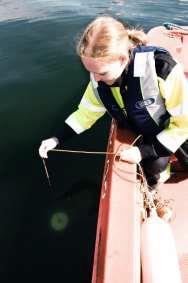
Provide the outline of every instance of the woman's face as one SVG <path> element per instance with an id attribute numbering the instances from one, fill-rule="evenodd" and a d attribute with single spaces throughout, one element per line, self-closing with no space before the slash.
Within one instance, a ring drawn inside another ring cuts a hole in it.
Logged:
<path id="1" fill-rule="evenodd" d="M 125 56 L 124 58 L 123 56 L 118 59 L 114 60 L 116 61 L 109 62 L 104 59 L 100 58 L 85 57 L 81 57 L 82 62 L 84 66 L 88 71 L 92 73 L 94 77 L 97 82 L 100 81 L 104 82 L 109 85 L 111 85 L 120 77 L 128 62 L 128 61 Z"/>

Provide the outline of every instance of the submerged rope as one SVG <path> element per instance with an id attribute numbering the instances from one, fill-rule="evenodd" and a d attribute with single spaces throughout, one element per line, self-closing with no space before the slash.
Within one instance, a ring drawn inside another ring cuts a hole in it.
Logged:
<path id="1" fill-rule="evenodd" d="M 51 184 L 49 175 L 46 163 L 44 158 L 42 158 L 43 163 L 45 171 L 46 176 L 48 181 L 49 186 L 51 187 Z"/>

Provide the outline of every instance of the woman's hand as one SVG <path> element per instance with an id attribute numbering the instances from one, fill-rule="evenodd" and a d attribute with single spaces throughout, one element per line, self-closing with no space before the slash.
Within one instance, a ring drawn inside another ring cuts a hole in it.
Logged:
<path id="1" fill-rule="evenodd" d="M 48 139 L 42 141 L 42 142 L 39 148 L 39 154 L 41 157 L 42 158 L 48 158 L 47 154 L 48 152 L 49 151 L 55 148 L 58 144 L 59 143 L 57 138 L 53 137 Z"/>
<path id="2" fill-rule="evenodd" d="M 130 163 L 138 164 L 141 160 L 142 159 L 140 151 L 138 147 L 134 146 L 131 147 L 127 149 L 123 149 L 119 154 L 120 160 L 126 161 Z"/>

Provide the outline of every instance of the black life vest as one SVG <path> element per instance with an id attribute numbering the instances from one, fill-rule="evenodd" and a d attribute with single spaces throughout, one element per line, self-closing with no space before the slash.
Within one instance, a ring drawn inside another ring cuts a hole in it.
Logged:
<path id="1" fill-rule="evenodd" d="M 137 48 L 133 49 L 128 67 L 129 68 L 122 73 L 122 82 L 120 87 L 120 91 L 126 110 L 120 107 L 112 94 L 111 89 L 108 85 L 103 82 L 98 82 L 98 86 L 97 88 L 100 99 L 110 115 L 114 118 L 121 127 L 132 127 L 138 134 L 155 136 L 156 135 L 165 128 L 170 116 L 165 107 L 164 101 L 161 96 L 158 86 L 157 77 L 160 77 L 165 80 L 176 63 L 166 49 L 150 46 L 138 46 Z M 146 66 L 148 74 L 146 73 L 145 79 L 134 76 L 135 58 L 137 53 L 150 53 L 154 54 L 155 71 L 153 72 L 152 77 L 148 79 L 151 75 L 149 70 L 150 66 Z M 154 108 L 159 109 L 153 113 L 152 112 Z"/>

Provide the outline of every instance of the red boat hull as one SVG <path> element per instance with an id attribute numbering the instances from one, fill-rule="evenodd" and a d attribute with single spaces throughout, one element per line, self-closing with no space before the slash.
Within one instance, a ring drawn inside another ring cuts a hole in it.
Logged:
<path id="1" fill-rule="evenodd" d="M 140 245 L 141 233 L 141 199 L 139 187 L 136 178 L 136 166 L 125 162 L 119 162 L 114 159 L 113 154 L 106 157 L 101 193 L 96 239 L 93 268 L 92 283 L 138 283 L 142 282 L 141 275 Z M 183 283 L 188 283 L 188 193 L 188 181 L 187 174 L 178 166 L 174 166 L 176 172 L 174 174 L 167 183 L 163 184 L 160 189 L 161 195 L 166 199 L 173 199 L 172 205 L 176 216 L 170 224 L 175 240 L 175 244 Z M 166 34 L 166 30 L 162 27 L 153 28 L 149 33 L 150 43 L 159 45 L 166 48 L 183 64 L 186 76 L 188 74 L 188 36 L 183 36 L 183 41 L 178 38 L 169 38 Z M 118 130 L 112 121 L 107 151 L 112 152 L 116 152 L 121 144 L 129 146 L 135 138 L 133 134 L 126 130 Z"/>

